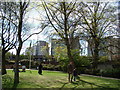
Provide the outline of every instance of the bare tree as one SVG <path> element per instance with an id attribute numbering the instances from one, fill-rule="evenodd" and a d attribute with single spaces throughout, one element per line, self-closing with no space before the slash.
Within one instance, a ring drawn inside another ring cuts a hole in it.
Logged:
<path id="1" fill-rule="evenodd" d="M 64 2 L 64 1 L 56 3 L 55 2 L 49 3 L 47 3 L 43 1 L 42 4 L 45 10 L 47 17 L 47 21 L 46 19 L 45 26 L 47 23 L 48 27 L 52 27 L 55 31 L 64 41 L 67 47 L 67 54 L 70 61 L 73 61 L 71 51 L 73 49 L 72 44 L 73 44 L 73 40 L 74 40 L 76 36 L 75 34 L 77 30 L 77 26 L 80 19 L 80 17 L 78 17 L 75 15 L 76 11 L 76 4 L 78 3 L 74 2 Z"/>
<path id="2" fill-rule="evenodd" d="M 99 58 L 99 53 L 101 49 L 104 49 L 108 47 L 109 46 L 105 46 L 109 44 L 104 45 L 106 44 L 104 44 L 102 48 L 101 45 L 102 44 L 108 40 L 110 38 L 108 37 L 115 36 L 116 34 L 116 19 L 115 15 L 116 7 L 112 7 L 109 3 L 95 2 L 92 2 L 88 3 L 80 3 L 80 8 L 78 8 L 78 16 L 82 16 L 81 27 L 83 30 L 85 36 L 86 36 L 90 46 L 93 58 L 93 68 L 97 68 L 97 66 Z"/>
<path id="3" fill-rule="evenodd" d="M 15 69 L 14 82 L 15 84 L 19 83 L 19 63 L 20 53 L 24 43 L 26 41 L 32 36 L 36 34 L 37 34 L 41 33 L 44 29 L 44 27 L 40 28 L 43 29 L 37 32 L 38 33 L 33 33 L 26 36 L 24 35 L 28 34 L 23 32 L 26 32 L 27 29 L 29 29 L 29 28 L 25 29 L 24 26 L 25 19 L 24 18 L 29 9 L 28 5 L 29 6 L 30 5 L 30 1 L 25 1 L 27 0 L 23 1 L 21 0 L 18 2 L 16 2 L 16 6 L 18 10 L 19 11 L 15 11 L 19 13 L 17 13 L 18 15 L 16 16 L 18 16 L 17 31 L 17 43 L 18 44 L 14 45 L 16 50 L 16 59 L 15 64 L 16 68 Z"/>
<path id="4" fill-rule="evenodd" d="M 1 10 L 0 8 L 1 12 L 0 14 L 1 22 L 1 32 L 2 36 L 1 34 L 3 53 L 3 61 L 4 59 L 3 63 L 4 63 L 5 59 L 5 53 L 11 49 L 15 48 L 16 49 L 16 53 L 15 68 L 14 83 L 17 84 L 19 83 L 19 65 L 20 53 L 24 43 L 26 41 L 32 36 L 36 34 L 38 34 L 42 32 L 44 28 L 44 27 L 41 28 L 43 29 L 35 33 L 29 33 L 27 32 L 31 30 L 30 26 L 28 29 L 29 24 L 28 26 L 26 23 L 26 18 L 25 20 L 26 13 L 32 8 L 28 8 L 28 7 L 30 3 L 30 1 L 28 0 L 29 1 L 24 0 L 23 2 L 23 0 L 19 0 L 17 3 L 17 1 L 11 2 L 2 2 L 1 5 Z M 5 64 L 3 64 L 4 69 L 3 67 L 4 70 L 5 68 Z M 39 26 L 37 29 L 40 28 Z"/>
<path id="5" fill-rule="evenodd" d="M 13 46 L 16 42 L 16 31 L 17 29 L 15 24 L 16 20 L 16 16 L 15 13 L 12 13 L 13 8 L 11 7 L 14 7 L 14 2 L 8 2 L 10 3 L 6 2 L 2 2 L 1 4 L 0 2 L 1 7 L 0 5 L 1 9 L 0 10 L 1 14 L 0 12 L 1 25 L 0 29 L 1 33 L 2 45 L 2 75 L 8 73 L 6 72 L 5 63 L 5 54 L 10 50 L 14 48 Z"/>

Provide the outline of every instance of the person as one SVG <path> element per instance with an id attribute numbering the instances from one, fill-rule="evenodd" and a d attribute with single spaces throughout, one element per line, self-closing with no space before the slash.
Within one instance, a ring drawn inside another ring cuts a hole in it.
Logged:
<path id="1" fill-rule="evenodd" d="M 68 68 L 67 66 L 68 70 L 68 81 L 71 82 L 72 82 L 72 75 L 74 67 L 74 65 L 72 61 L 68 64 Z"/>
<path id="2" fill-rule="evenodd" d="M 12 68 L 13 68 L 13 72 L 16 72 L 16 64 L 14 64 Z M 18 72 L 20 72 L 19 69 L 18 67 Z"/>
<path id="3" fill-rule="evenodd" d="M 79 78 L 77 70 L 78 69 L 74 68 L 73 73 L 72 80 L 73 78 L 75 82 L 77 78 L 79 80 L 80 80 L 80 76 Z"/>
<path id="4" fill-rule="evenodd" d="M 38 70 L 39 69 L 38 65 L 36 69 Z"/>
<path id="5" fill-rule="evenodd" d="M 41 63 L 39 65 L 38 72 L 41 76 L 42 74 L 42 69 L 43 67 Z"/>
<path id="6" fill-rule="evenodd" d="M 22 72 L 25 72 L 26 68 L 26 66 L 24 64 L 22 67 Z"/>
<path id="7" fill-rule="evenodd" d="M 72 79 L 74 79 L 75 82 L 77 77 L 78 77 L 77 70 L 76 68 L 75 68 L 74 67 Z"/>
<path id="8" fill-rule="evenodd" d="M 12 68 L 13 68 L 13 72 L 15 72 L 15 63 Z"/>

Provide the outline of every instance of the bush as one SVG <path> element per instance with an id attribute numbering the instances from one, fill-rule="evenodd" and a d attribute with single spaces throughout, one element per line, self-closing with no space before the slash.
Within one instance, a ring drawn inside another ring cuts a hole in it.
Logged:
<path id="1" fill-rule="evenodd" d="M 101 71 L 101 75 L 107 77 L 120 78 L 120 69 L 108 69 Z"/>
<path id="2" fill-rule="evenodd" d="M 108 61 L 108 56 L 101 56 L 99 60 L 99 62 L 104 62 Z"/>
<path id="3" fill-rule="evenodd" d="M 74 56 L 74 59 L 75 65 L 77 69 L 79 74 L 81 73 L 85 73 L 85 71 L 88 67 L 89 65 L 90 67 L 90 58 L 86 56 Z"/>
<path id="4" fill-rule="evenodd" d="M 28 69 L 29 68 L 30 60 L 24 59 L 20 61 L 21 65 L 25 65 Z M 31 63 L 31 68 L 36 68 L 39 64 L 40 63 L 32 60 Z"/>
<path id="5" fill-rule="evenodd" d="M 12 88 L 13 86 L 13 82 L 14 80 L 8 75 L 3 75 L 2 78 L 2 84 L 3 88 Z"/>
<path id="6" fill-rule="evenodd" d="M 119 78 L 120 78 L 120 69 L 109 69 L 103 70 L 95 69 L 97 70 L 90 69 L 86 69 L 85 72 L 87 74 L 101 76 L 106 77 Z"/>
<path id="7" fill-rule="evenodd" d="M 69 59 L 66 57 L 66 59 L 59 60 L 61 61 L 59 62 L 61 67 L 61 69 L 60 70 L 64 72 L 67 72 L 67 67 L 69 63 Z"/>
<path id="8" fill-rule="evenodd" d="M 84 56 L 74 55 L 73 59 L 76 69 L 77 67 L 78 74 L 84 73 L 84 72 L 86 69 L 86 67 L 87 69 L 89 65 L 90 67 L 90 57 Z M 59 61 L 61 68 L 60 70 L 66 72 L 67 72 L 67 67 L 69 63 L 69 60 L 67 56 L 66 58 L 59 60 Z"/>
<path id="9" fill-rule="evenodd" d="M 57 65 L 53 68 L 57 71 L 61 71 L 62 69 L 61 70 L 61 65 Z"/>
<path id="10" fill-rule="evenodd" d="M 61 70 L 61 66 L 59 65 L 46 64 L 43 64 L 43 69 L 46 70 L 53 70 L 60 71 Z"/>
<path id="11" fill-rule="evenodd" d="M 93 75 L 97 75 L 97 76 L 101 75 L 100 72 L 100 70 L 98 69 L 86 69 L 85 72 L 87 74 Z"/>

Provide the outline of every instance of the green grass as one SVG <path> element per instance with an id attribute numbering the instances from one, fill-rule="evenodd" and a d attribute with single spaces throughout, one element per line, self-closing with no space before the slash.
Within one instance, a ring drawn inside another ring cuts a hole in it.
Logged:
<path id="1" fill-rule="evenodd" d="M 32 72 L 31 74 L 29 70 L 25 71 L 27 72 L 20 72 L 20 83 L 16 86 L 14 86 L 13 82 L 14 72 L 13 74 L 12 70 L 7 70 L 7 75 L 3 75 L 2 78 L 3 89 L 4 88 L 14 88 L 12 87 L 17 88 L 95 88 L 95 90 L 98 89 L 102 89 L 100 88 L 107 90 L 105 89 L 109 90 L 111 88 L 119 88 L 120 90 L 120 80 L 108 79 L 95 77 L 89 76 L 80 76 L 81 79 L 76 81 L 77 82 L 69 83 L 68 81 L 68 77 L 67 73 L 52 71 L 43 71 L 43 75 L 39 75 L 37 71 L 38 70 L 32 70 Z"/>

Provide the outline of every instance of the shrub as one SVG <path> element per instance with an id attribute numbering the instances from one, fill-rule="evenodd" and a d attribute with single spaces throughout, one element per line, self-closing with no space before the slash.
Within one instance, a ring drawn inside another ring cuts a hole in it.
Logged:
<path id="1" fill-rule="evenodd" d="M 53 70 L 60 71 L 61 70 L 61 66 L 59 65 L 46 64 L 43 64 L 43 69 L 46 70 Z"/>
<path id="2" fill-rule="evenodd" d="M 99 62 L 104 62 L 108 61 L 108 56 L 101 56 L 99 60 Z"/>
<path id="3" fill-rule="evenodd" d="M 12 88 L 13 86 L 13 79 L 8 75 L 3 75 L 2 78 L 2 84 L 3 88 Z"/>
<path id="4" fill-rule="evenodd" d="M 69 60 L 67 56 L 66 58 L 59 60 L 59 67 L 60 71 L 67 72 L 67 66 L 69 62 Z"/>
<path id="5" fill-rule="evenodd" d="M 90 67 L 90 61 L 89 57 L 85 56 L 74 56 L 74 59 L 75 65 L 77 69 L 79 74 L 81 73 L 85 73 L 85 71 L 88 67 L 89 65 Z"/>
<path id="6" fill-rule="evenodd" d="M 97 75 L 101 75 L 100 72 L 100 70 L 98 69 L 86 69 L 85 72 L 86 74 Z"/>
<path id="7" fill-rule="evenodd" d="M 120 69 L 107 69 L 102 71 L 101 72 L 102 77 L 103 76 L 116 78 L 120 78 Z"/>

